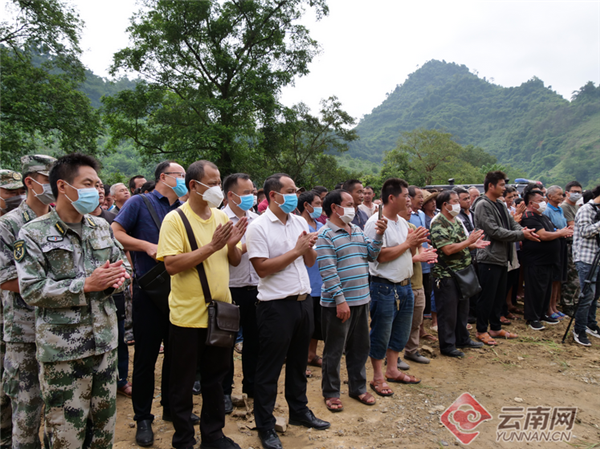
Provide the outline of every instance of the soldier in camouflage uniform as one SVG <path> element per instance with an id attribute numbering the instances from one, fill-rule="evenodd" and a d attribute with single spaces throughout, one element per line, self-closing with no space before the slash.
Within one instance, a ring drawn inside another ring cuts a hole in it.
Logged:
<path id="1" fill-rule="evenodd" d="M 10 449 L 12 446 L 12 409 L 9 397 L 4 393 L 4 372 L 5 344 L 2 337 L 4 318 L 3 305 L 0 303 L 0 401 L 0 449 Z M 7 192 L 16 193 L 24 189 L 22 178 L 20 174 L 11 170 L 0 170 L 0 196 L 2 199 L 0 202 L 0 216 L 3 216 L 8 209 L 4 200 Z M 4 290 L 0 290 L 0 299 L 4 304 L 5 298 L 9 293 Z M 0 278 L 0 284 L 4 282 Z"/>
<path id="2" fill-rule="evenodd" d="M 55 200 L 49 187 L 48 173 L 55 158 L 43 155 L 24 156 L 21 160 L 22 164 L 23 180 L 28 192 L 26 200 L 16 209 L 0 218 L 0 288 L 6 291 L 3 305 L 6 322 L 3 337 L 6 344 L 4 387 L 6 394 L 10 397 L 12 406 L 12 440 L 13 448 L 40 448 L 39 430 L 41 421 L 42 401 L 39 380 L 39 367 L 36 358 L 35 333 L 35 309 L 25 303 L 19 293 L 16 269 L 13 258 L 14 245 L 21 227 L 26 223 L 49 212 L 49 204 Z"/>
<path id="3" fill-rule="evenodd" d="M 35 307 L 35 338 L 40 369 L 40 384 L 45 407 L 45 423 L 52 448 L 112 447 L 116 418 L 116 399 L 117 325 L 116 308 L 110 295 L 126 287 L 129 268 L 120 244 L 114 240 L 111 228 L 105 221 L 87 214 L 98 205 L 98 193 L 95 187 L 99 182 L 96 159 L 79 154 L 71 154 L 58 159 L 51 169 L 49 176 L 52 191 L 56 198 L 56 208 L 24 225 L 13 247 L 21 295 L 26 303 Z"/>

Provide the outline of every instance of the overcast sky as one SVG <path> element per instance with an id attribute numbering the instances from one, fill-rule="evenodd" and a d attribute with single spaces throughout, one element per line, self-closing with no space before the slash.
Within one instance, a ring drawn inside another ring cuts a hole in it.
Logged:
<path id="1" fill-rule="evenodd" d="M 316 112 L 320 99 L 336 94 L 348 112 L 358 119 L 380 104 L 393 89 L 428 60 L 435 59 L 462 64 L 502 86 L 517 86 L 536 75 L 564 97 L 570 99 L 572 92 L 588 82 L 600 83 L 600 1 L 504 1 L 500 2 L 480 1 L 329 0 L 330 14 L 317 23 L 310 13 L 305 22 L 322 48 L 322 53 L 312 61 L 309 76 L 297 79 L 295 86 L 284 89 L 282 100 L 288 105 L 303 101 Z M 86 24 L 82 37 L 83 61 L 96 75 L 107 76 L 113 53 L 128 44 L 127 28 L 131 14 L 139 9 L 135 0 L 72 0 Z"/>

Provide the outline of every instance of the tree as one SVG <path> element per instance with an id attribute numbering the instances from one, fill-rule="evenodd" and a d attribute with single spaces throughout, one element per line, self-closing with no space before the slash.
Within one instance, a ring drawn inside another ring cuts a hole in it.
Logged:
<path id="1" fill-rule="evenodd" d="M 78 58 L 81 51 L 79 47 L 79 35 L 82 23 L 73 9 L 57 0 L 13 0 L 14 16 L 0 24 L 0 54 L 2 69 L 0 116 L 0 144 L 3 150 L 0 157 L 1 166 L 17 168 L 19 163 L 19 155 L 39 150 L 41 146 L 57 146 L 63 151 L 86 150 L 94 153 L 99 132 L 99 114 L 92 109 L 88 98 L 76 90 L 85 78 L 84 68 Z"/>
<path id="2" fill-rule="evenodd" d="M 139 84 L 135 90 L 124 91 L 113 97 L 104 99 L 106 118 L 112 137 L 111 144 L 115 145 L 123 139 L 131 139 L 142 153 L 148 155 L 174 155 L 185 164 L 203 157 L 212 160 L 225 173 L 246 165 L 256 153 L 259 143 L 258 125 L 272 122 L 279 109 L 278 96 L 282 87 L 292 83 L 294 78 L 308 73 L 308 65 L 318 50 L 318 45 L 309 35 L 307 28 L 297 23 L 307 5 L 315 11 L 318 19 L 329 12 L 324 0 L 231 0 L 222 2 L 204 1 L 144 0 L 145 9 L 135 16 L 129 29 L 134 45 L 115 54 L 112 73 L 125 70 L 138 72 L 148 82 Z"/>

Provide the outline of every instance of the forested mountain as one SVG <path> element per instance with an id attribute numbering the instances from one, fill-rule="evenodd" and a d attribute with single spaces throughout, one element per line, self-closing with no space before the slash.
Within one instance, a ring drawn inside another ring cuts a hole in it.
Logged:
<path id="1" fill-rule="evenodd" d="M 536 77 L 517 87 L 506 88 L 471 73 L 465 65 L 431 60 L 409 76 L 405 83 L 396 87 L 383 103 L 362 119 L 356 129 L 361 139 L 350 144 L 349 156 L 380 162 L 385 152 L 395 147 L 402 132 L 419 128 L 443 130 L 452 134 L 459 144 L 479 146 L 498 158 L 499 163 L 508 164 L 527 173 L 531 177 L 549 182 L 563 184 L 575 178 L 585 185 L 600 185 L 600 86 L 596 87 L 591 81 L 574 94 L 572 101 L 567 101 Z"/>

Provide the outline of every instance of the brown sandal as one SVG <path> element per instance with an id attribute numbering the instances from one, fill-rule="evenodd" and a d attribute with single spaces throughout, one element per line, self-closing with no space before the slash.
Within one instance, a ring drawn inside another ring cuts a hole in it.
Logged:
<path id="1" fill-rule="evenodd" d="M 324 398 L 324 401 L 326 406 L 328 410 L 334 413 L 342 411 L 344 407 L 340 399 L 338 398 Z M 338 408 L 333 408 L 336 407 Z"/>
<path id="2" fill-rule="evenodd" d="M 426 333 L 421 336 L 420 335 L 420 339 L 427 340 L 433 342 L 437 342 L 438 340 L 438 338 L 430 334 Z"/>
<path id="3" fill-rule="evenodd" d="M 490 335 L 490 334 L 486 332 L 484 333 L 477 333 L 476 336 L 477 339 L 487 345 L 494 346 L 498 344 Z"/>
<path id="4" fill-rule="evenodd" d="M 384 388 L 383 384 L 386 382 L 383 380 L 374 380 L 370 382 L 370 386 L 372 390 L 376 392 L 378 395 L 383 397 L 392 396 L 394 393 L 389 386 Z M 388 393 L 385 393 L 384 390 L 388 390 Z"/>
<path id="5" fill-rule="evenodd" d="M 370 394 L 370 393 L 366 392 L 362 395 L 348 395 L 352 398 L 360 402 L 365 405 L 370 406 L 374 405 L 376 402 L 375 398 Z M 374 401 L 370 402 L 369 402 L 372 398 L 373 400 Z"/>
<path id="6" fill-rule="evenodd" d="M 494 336 L 491 337 L 496 338 L 514 339 L 518 338 L 518 335 L 514 333 L 509 332 L 503 329 L 501 330 L 500 330 L 498 334 Z"/>
<path id="7" fill-rule="evenodd" d="M 398 374 L 400 375 L 395 378 L 386 378 L 388 382 L 400 383 L 405 384 L 417 384 L 421 382 L 421 380 L 413 376 L 404 373 L 400 373 Z"/>
<path id="8" fill-rule="evenodd" d="M 126 397 L 131 398 L 132 396 L 132 385 L 129 381 L 128 383 L 121 387 L 117 388 L 117 393 Z"/>
<path id="9" fill-rule="evenodd" d="M 322 366 L 322 357 L 315 355 L 308 363 L 309 366 L 312 366 L 321 368 Z"/>
<path id="10" fill-rule="evenodd" d="M 503 316 L 501 316 L 500 319 L 501 324 L 506 325 L 510 325 L 511 323 L 511 321 L 507 318 Z"/>

